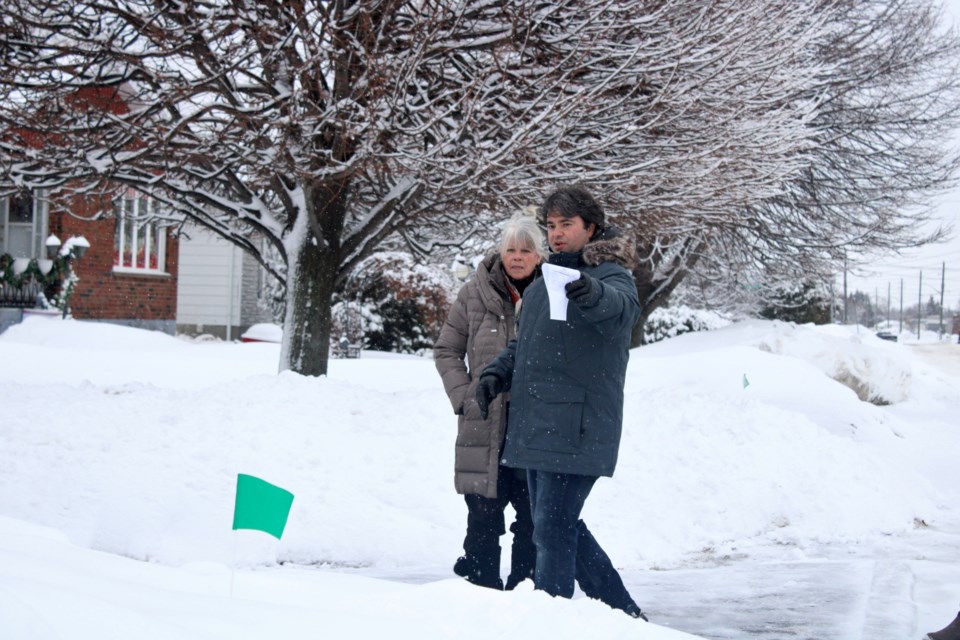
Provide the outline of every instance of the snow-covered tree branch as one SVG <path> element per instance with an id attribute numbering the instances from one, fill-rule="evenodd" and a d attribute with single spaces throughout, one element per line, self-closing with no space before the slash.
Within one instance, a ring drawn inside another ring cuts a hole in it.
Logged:
<path id="1" fill-rule="evenodd" d="M 418 256 L 481 234 L 518 207 L 534 204 L 558 182 L 584 182 L 601 197 L 614 221 L 635 235 L 645 262 L 636 274 L 649 313 L 691 274 L 707 282 L 825 271 L 846 246 L 896 248 L 925 240 L 914 231 L 929 197 L 952 182 L 956 159 L 943 153 L 944 132 L 956 123 L 956 34 L 938 32 L 931 2 L 916 0 L 794 2 L 790 0 L 582 0 L 537 1 L 343 0 L 169 2 L 165 0 L 82 0 L 68 5 L 50 0 L 7 0 L 0 9 L 3 65 L 0 75 L 0 164 L 8 184 L 60 191 L 105 192 L 130 186 L 158 200 L 172 219 L 188 218 L 250 251 L 288 286 L 282 367 L 313 375 L 326 373 L 331 297 L 359 264 L 386 245 L 406 244 Z M 264 254 L 257 234 L 282 264 Z"/>

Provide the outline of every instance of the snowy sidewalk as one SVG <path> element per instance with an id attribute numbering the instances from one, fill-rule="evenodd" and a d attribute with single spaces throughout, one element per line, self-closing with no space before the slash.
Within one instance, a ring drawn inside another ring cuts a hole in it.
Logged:
<path id="1" fill-rule="evenodd" d="M 656 624 L 713 640 L 741 639 L 764 640 L 921 640 L 927 631 L 938 629 L 951 619 L 955 611 L 949 608 L 921 616 L 914 602 L 914 593 L 920 589 L 933 589 L 960 594 L 960 580 L 955 573 L 956 565 L 942 562 L 855 559 L 846 561 L 835 560 L 757 563 L 748 561 L 734 561 L 727 565 L 699 569 L 637 572 L 623 570 L 622 575 L 629 591 Z M 361 575 L 418 584 L 448 579 L 451 574 L 436 575 L 436 567 L 402 576 L 392 573 L 359 571 Z"/>
<path id="2" fill-rule="evenodd" d="M 711 640 L 922 640 L 927 632 L 939 629 L 952 619 L 960 602 L 960 520 L 937 527 L 922 527 L 907 536 L 891 536 L 884 546 L 831 546 L 820 549 L 818 559 L 776 560 L 756 558 L 803 556 L 800 550 L 756 548 L 738 556 L 707 560 L 701 568 L 640 571 L 620 570 L 628 589 L 654 623 Z M 398 582 L 421 584 L 450 579 L 453 571 L 434 566 L 412 570 L 377 570 L 355 569 L 346 572 Z M 943 610 L 920 610 L 920 602 L 943 602 Z"/>
<path id="3" fill-rule="evenodd" d="M 745 638 L 761 640 L 803 639 L 816 640 L 918 640 L 947 624 L 955 615 L 960 598 L 960 527 L 953 523 L 949 530 L 921 529 L 905 538 L 890 537 L 888 548 L 860 549 L 857 545 L 826 550 L 827 559 L 778 562 L 758 562 L 747 559 L 733 559 L 729 563 L 709 568 L 655 572 L 624 572 L 624 579 L 633 594 L 656 623 L 714 640 Z M 922 609 L 918 603 L 943 602 L 942 610 Z"/>
<path id="4" fill-rule="evenodd" d="M 768 640 L 795 638 L 826 640 L 841 639 L 901 640 L 913 637 L 917 619 L 909 597 L 915 580 L 907 563 L 858 560 L 849 562 L 834 561 L 756 564 L 738 564 L 707 569 L 627 574 L 628 587 L 639 601 L 652 603 L 645 608 L 658 624 L 714 640 L 749 638 Z"/>

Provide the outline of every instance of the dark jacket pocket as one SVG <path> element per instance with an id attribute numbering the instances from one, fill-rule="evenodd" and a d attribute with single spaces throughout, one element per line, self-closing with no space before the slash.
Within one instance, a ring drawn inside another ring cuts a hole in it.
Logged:
<path id="1" fill-rule="evenodd" d="M 529 426 L 525 433 L 524 444 L 533 449 L 571 453 L 579 452 L 582 435 L 582 426 L 585 397 L 585 389 L 579 386 L 545 383 L 533 383 L 529 389 L 529 403 L 525 410 L 529 412 L 524 421 Z"/>

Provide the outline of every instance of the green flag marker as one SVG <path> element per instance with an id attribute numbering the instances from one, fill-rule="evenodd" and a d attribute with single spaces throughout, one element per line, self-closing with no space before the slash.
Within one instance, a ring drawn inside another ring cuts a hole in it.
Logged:
<path id="1" fill-rule="evenodd" d="M 745 373 L 743 376 L 743 387 L 744 389 L 748 387 L 750 383 L 749 382 Z"/>
<path id="2" fill-rule="evenodd" d="M 233 530 L 250 529 L 262 531 L 280 539 L 284 530 L 294 495 L 286 490 L 253 476 L 238 473 Z"/>

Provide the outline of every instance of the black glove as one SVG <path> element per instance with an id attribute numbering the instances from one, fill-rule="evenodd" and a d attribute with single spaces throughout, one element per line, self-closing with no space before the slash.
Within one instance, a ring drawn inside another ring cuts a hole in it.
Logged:
<path id="1" fill-rule="evenodd" d="M 566 294 L 568 299 L 579 305 L 590 304 L 594 302 L 599 295 L 599 287 L 595 280 L 585 273 L 581 273 L 580 278 L 565 285 Z"/>
<path id="2" fill-rule="evenodd" d="M 503 390 L 503 384 L 499 377 L 488 374 L 481 377 L 477 386 L 476 393 L 476 399 L 482 419 L 487 419 L 488 415 L 489 406 L 492 401 Z"/>

